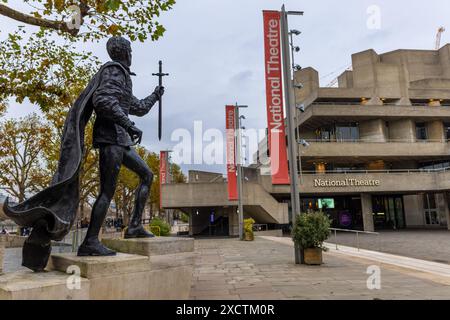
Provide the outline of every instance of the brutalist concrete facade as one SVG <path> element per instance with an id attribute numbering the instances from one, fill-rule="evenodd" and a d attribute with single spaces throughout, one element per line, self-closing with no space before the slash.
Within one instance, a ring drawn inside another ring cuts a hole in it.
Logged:
<path id="1" fill-rule="evenodd" d="M 296 111 L 299 137 L 308 143 L 299 145 L 301 168 L 300 173 L 302 206 L 303 211 L 325 210 L 332 216 L 336 227 L 368 230 L 412 228 L 450 228 L 448 196 L 450 185 L 450 44 L 438 50 L 398 50 L 378 55 L 373 49 L 352 55 L 352 70 L 348 70 L 339 76 L 338 87 L 327 88 L 319 87 L 319 73 L 311 67 L 296 72 L 295 78 L 305 86 L 295 92 L 296 104 L 304 104 L 305 112 Z M 267 154 L 267 138 L 259 142 L 259 151 L 254 155 L 253 164 L 247 171 L 252 178 L 245 182 L 245 190 L 252 190 L 252 198 L 244 201 L 246 213 L 260 222 L 274 226 L 288 224 L 292 214 L 289 210 L 290 191 L 288 186 L 271 185 L 269 160 Z M 163 187 L 163 206 L 181 208 L 198 216 L 199 210 L 213 207 L 230 211 L 228 215 L 234 218 L 235 204 L 226 200 L 226 182 L 214 180 L 182 185 L 168 185 Z M 234 234 L 235 228 L 231 227 L 235 219 L 230 219 L 230 234 Z M 198 198 L 202 198 L 204 206 L 200 205 Z"/>

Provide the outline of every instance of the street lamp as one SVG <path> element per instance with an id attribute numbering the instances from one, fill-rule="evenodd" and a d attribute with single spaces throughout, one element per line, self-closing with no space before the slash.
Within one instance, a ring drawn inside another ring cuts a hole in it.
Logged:
<path id="1" fill-rule="evenodd" d="M 235 123 L 238 127 L 236 131 L 236 151 L 237 167 L 238 193 L 238 210 L 239 232 L 239 239 L 242 240 L 244 239 L 243 230 L 243 187 L 242 158 L 242 154 L 241 156 L 242 148 L 242 139 L 241 130 L 246 129 L 241 124 L 241 120 L 245 119 L 245 116 L 240 116 L 238 111 L 242 108 L 249 108 L 245 105 L 238 105 L 236 102 L 235 107 Z"/>
<path id="2" fill-rule="evenodd" d="M 300 88 L 300 84 L 294 84 L 293 70 L 295 70 L 295 66 L 294 57 L 295 51 L 293 43 L 293 35 L 298 35 L 301 33 L 297 30 L 292 30 L 289 33 L 288 20 L 288 15 L 303 15 L 303 12 L 297 11 L 286 11 L 283 4 L 281 11 L 281 26 L 282 40 L 284 90 L 285 92 L 287 105 L 286 110 L 288 134 L 287 133 L 288 141 L 289 164 L 291 188 L 292 226 L 295 226 L 296 215 L 300 213 L 301 208 L 300 204 L 299 179 L 297 171 L 298 165 L 298 146 L 296 136 L 296 123 L 295 118 L 296 108 L 294 88 Z M 303 252 L 299 246 L 295 243 L 295 263 L 298 264 L 303 263 L 304 259 Z M 290 48 L 293 62 L 291 65 L 291 57 L 289 53 Z"/>

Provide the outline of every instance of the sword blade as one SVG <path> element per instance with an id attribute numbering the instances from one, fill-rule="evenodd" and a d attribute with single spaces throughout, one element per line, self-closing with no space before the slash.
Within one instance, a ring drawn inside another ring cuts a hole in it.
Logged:
<path id="1" fill-rule="evenodd" d="M 160 142 L 162 138 L 162 97 L 160 97 L 159 102 L 159 109 L 158 132 L 158 136 Z M 160 73 L 159 80 L 159 85 L 161 88 L 162 84 L 162 77 L 163 79 L 162 72 L 162 61 L 159 61 L 159 75 Z"/>

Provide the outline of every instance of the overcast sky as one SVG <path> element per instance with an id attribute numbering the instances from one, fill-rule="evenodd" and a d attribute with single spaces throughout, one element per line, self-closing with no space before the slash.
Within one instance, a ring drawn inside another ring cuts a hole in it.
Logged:
<path id="1" fill-rule="evenodd" d="M 165 78 L 166 95 L 164 104 L 164 136 L 161 144 L 157 139 L 157 115 L 156 108 L 145 118 L 135 119 L 138 126 L 145 131 L 143 143 L 150 151 L 158 152 L 162 149 L 171 149 L 176 143 L 170 141 L 171 132 L 179 127 L 193 131 L 193 124 L 195 120 L 203 121 L 203 129 L 214 128 L 224 130 L 224 105 L 237 102 L 250 106 L 245 112 L 247 128 L 266 128 L 262 10 L 278 10 L 284 2 L 288 10 L 305 10 L 304 17 L 290 17 L 290 27 L 303 31 L 297 41 L 302 50 L 296 56 L 296 61 L 304 67 L 312 66 L 319 71 L 322 85 L 326 85 L 351 63 L 350 54 L 372 48 L 379 53 L 399 49 L 433 49 L 437 30 L 441 25 L 449 29 L 448 33 L 444 33 L 442 43 L 446 43 L 450 38 L 450 26 L 448 22 L 450 11 L 450 2 L 445 0 L 386 0 L 382 1 L 352 0 L 339 1 L 333 0 L 308 1 L 286 0 L 178 0 L 173 10 L 164 14 L 160 19 L 168 31 L 159 42 L 133 43 L 134 63 L 132 68 L 138 75 L 134 80 L 134 94 L 142 99 L 153 90 L 158 81 L 150 74 L 157 71 L 157 62 L 161 58 L 170 77 Z M 22 116 L 36 109 L 28 105 L 11 104 L 8 117 Z M 367 22 L 374 14 L 370 9 L 374 5 L 379 6 L 381 17 L 381 28 L 368 28 Z M 108 60 L 104 41 L 85 49 L 92 50 L 104 63 Z M 184 165 L 183 170 L 198 169 L 224 172 L 226 166 Z M 2 40 L 6 31 L 11 31 L 18 25 L 4 17 L 0 17 Z"/>

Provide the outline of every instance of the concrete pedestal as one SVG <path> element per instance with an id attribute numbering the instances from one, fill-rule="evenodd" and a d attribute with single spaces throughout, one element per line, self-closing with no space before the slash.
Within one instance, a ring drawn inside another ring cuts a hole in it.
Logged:
<path id="1" fill-rule="evenodd" d="M 154 237 L 156 238 L 144 239 L 102 239 L 102 243 L 109 248 L 118 252 L 148 256 L 164 255 L 188 252 L 194 252 L 194 239 L 188 238 L 164 237 Z"/>
<path id="2" fill-rule="evenodd" d="M 69 275 L 64 273 L 54 271 L 42 273 L 34 273 L 31 271 L 24 271 L 7 274 L 0 276 L 0 300 L 89 300 L 90 286 L 89 280 L 81 278 L 79 284 L 79 289 L 70 289 L 74 287 L 67 286 Z"/>
<path id="3" fill-rule="evenodd" d="M 4 244 L 3 244 L 0 239 L 0 275 L 2 274 L 3 266 L 3 262 L 4 258 L 5 250 Z"/>
<path id="4" fill-rule="evenodd" d="M 52 255 L 46 273 L 34 273 L 30 271 L 0 275 L 0 300 L 19 300 L 23 299 L 40 300 L 65 300 L 69 299 L 112 300 L 124 300 L 131 299 L 144 300 L 185 299 L 189 298 L 193 272 L 194 255 L 193 250 L 193 239 L 173 238 L 158 238 L 147 240 L 116 240 L 112 242 L 119 248 L 130 251 L 135 250 L 143 255 L 138 255 L 119 253 L 115 256 L 109 257 L 79 257 L 74 253 Z M 74 287 L 74 283 L 80 283 L 79 287 Z"/>
<path id="5" fill-rule="evenodd" d="M 69 254 L 60 254 L 52 255 L 49 267 L 50 269 L 62 272 L 66 272 L 69 267 L 76 266 L 79 268 L 81 277 L 88 279 L 90 284 L 90 290 L 89 299 L 96 300 L 142 299 L 149 299 L 149 287 L 150 265 L 148 257 L 125 254 L 120 254 L 110 257 L 79 257 L 74 253 Z"/>

